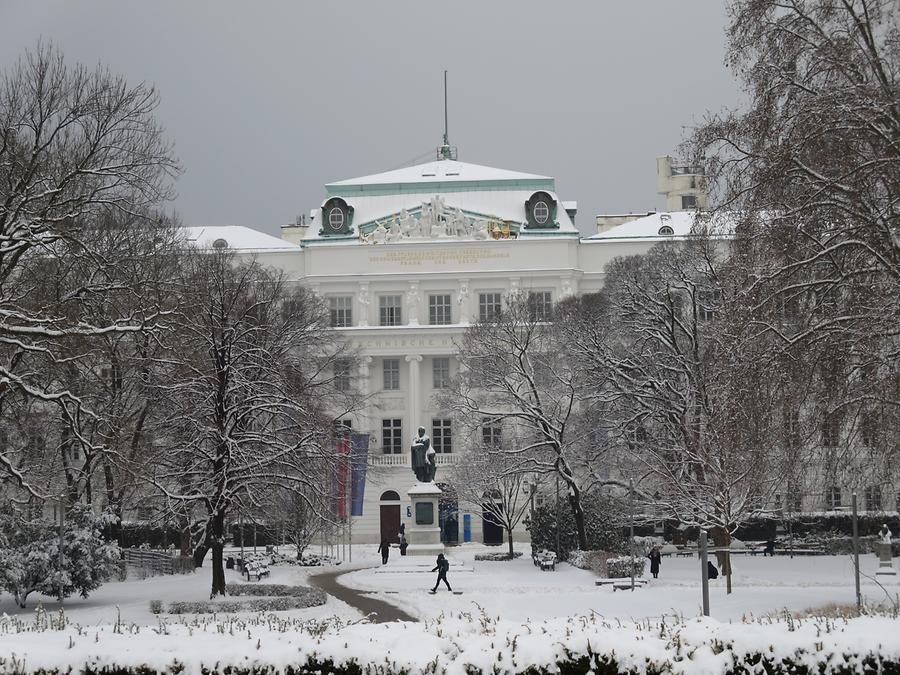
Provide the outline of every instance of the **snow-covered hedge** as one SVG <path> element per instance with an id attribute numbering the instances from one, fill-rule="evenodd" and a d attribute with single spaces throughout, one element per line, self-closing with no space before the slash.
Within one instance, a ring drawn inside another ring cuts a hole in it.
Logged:
<path id="1" fill-rule="evenodd" d="M 609 558 L 606 560 L 607 572 L 607 576 L 611 578 L 622 578 L 631 576 L 631 566 L 633 563 L 634 577 L 642 577 L 644 573 L 646 559 L 641 557 L 621 556 L 623 557 Z"/>
<path id="2" fill-rule="evenodd" d="M 210 601 L 176 602 L 168 604 L 168 613 L 176 615 L 183 614 L 215 614 L 249 612 L 266 612 L 302 609 L 325 604 L 326 600 L 325 594 L 317 589 L 308 589 L 310 593 L 302 596 L 260 597 L 244 599 L 229 599 Z"/>
<path id="3" fill-rule="evenodd" d="M 639 622 L 604 621 L 596 615 L 520 624 L 465 614 L 422 623 L 350 624 L 312 622 L 262 615 L 245 619 L 202 618 L 150 626 L 51 626 L 9 618 L 0 619 L 0 672 L 59 674 L 74 672 L 110 675 L 146 675 L 150 672 L 169 672 L 184 675 L 260 675 L 270 673 L 337 675 L 437 675 L 585 673 L 675 674 L 726 673 L 900 673 L 900 642 L 896 639 L 900 622 L 896 618 L 810 619 L 759 620 L 730 624 L 709 619 Z"/>
<path id="4" fill-rule="evenodd" d="M 511 557 L 509 553 L 510 552 L 477 554 L 473 557 L 477 561 L 508 561 L 522 556 L 522 552 L 516 550 Z"/>
<path id="5" fill-rule="evenodd" d="M 277 584 L 265 584 L 258 583 L 254 584 L 228 584 L 226 587 L 226 596 L 263 596 L 267 597 L 288 596 L 297 597 L 316 596 L 323 595 L 321 591 L 304 586 Z"/>
<path id="6" fill-rule="evenodd" d="M 581 569 L 593 571 L 601 576 L 607 575 L 607 560 L 615 556 L 615 554 L 605 551 L 584 551 L 576 549 L 570 552 L 567 562 L 571 565 Z"/>

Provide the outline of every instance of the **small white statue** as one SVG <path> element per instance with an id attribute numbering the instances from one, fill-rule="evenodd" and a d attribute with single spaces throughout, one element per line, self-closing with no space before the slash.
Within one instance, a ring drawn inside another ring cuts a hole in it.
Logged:
<path id="1" fill-rule="evenodd" d="M 388 232 L 384 225 L 379 221 L 376 228 L 372 234 L 373 241 L 375 244 L 384 243 L 386 239 Z"/>
<path id="2" fill-rule="evenodd" d="M 892 540 L 892 534 L 890 529 L 885 522 L 879 532 L 881 543 L 886 544 L 891 544 Z"/>
<path id="3" fill-rule="evenodd" d="M 390 228 L 386 236 L 387 241 L 396 241 L 402 238 L 402 233 L 399 224 L 396 219 L 391 222 Z"/>
<path id="4" fill-rule="evenodd" d="M 487 224 L 485 220 L 481 219 L 476 222 L 474 229 L 472 233 L 472 237 L 477 240 L 485 240 L 489 238 L 489 234 L 487 228 Z"/>

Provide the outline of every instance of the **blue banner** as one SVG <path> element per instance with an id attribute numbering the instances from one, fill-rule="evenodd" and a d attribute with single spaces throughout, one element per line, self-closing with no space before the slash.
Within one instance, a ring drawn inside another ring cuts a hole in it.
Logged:
<path id="1" fill-rule="evenodd" d="M 350 457 L 351 503 L 351 516 L 363 516 L 364 493 L 368 460 L 369 434 L 351 433 Z"/>

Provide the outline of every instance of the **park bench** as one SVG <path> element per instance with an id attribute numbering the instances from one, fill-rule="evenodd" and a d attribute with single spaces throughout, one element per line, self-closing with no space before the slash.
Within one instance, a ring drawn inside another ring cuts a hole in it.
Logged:
<path id="1" fill-rule="evenodd" d="M 555 552 L 554 552 L 544 550 L 539 552 L 534 552 L 532 555 L 533 564 L 539 567 L 543 571 L 551 570 L 555 572 L 555 566 L 557 558 Z"/>
<path id="2" fill-rule="evenodd" d="M 612 586 L 614 590 L 631 587 L 631 578 L 605 578 L 603 579 L 599 579 L 595 581 L 595 586 Z M 642 587 L 647 584 L 647 579 L 635 578 L 634 583 L 635 587 Z"/>
<path id="3" fill-rule="evenodd" d="M 256 561 L 248 561 L 244 568 L 244 572 L 248 581 L 255 576 L 258 582 L 263 577 L 268 577 L 271 573 L 267 564 Z"/>

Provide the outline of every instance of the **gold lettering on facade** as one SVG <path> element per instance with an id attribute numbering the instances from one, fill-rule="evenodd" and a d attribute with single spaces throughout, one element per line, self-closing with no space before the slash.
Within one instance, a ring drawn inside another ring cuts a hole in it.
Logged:
<path id="1" fill-rule="evenodd" d="M 436 265 L 459 264 L 477 264 L 485 260 L 505 259 L 510 257 L 509 252 L 502 250 L 492 250 L 488 247 L 467 249 L 457 249 L 453 248 L 443 249 L 408 250 L 389 250 L 370 256 L 369 261 L 373 263 L 380 263 L 397 264 L 401 266 L 420 266 L 424 264 Z"/>

